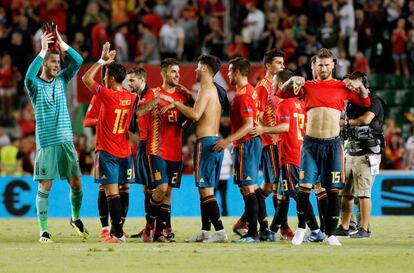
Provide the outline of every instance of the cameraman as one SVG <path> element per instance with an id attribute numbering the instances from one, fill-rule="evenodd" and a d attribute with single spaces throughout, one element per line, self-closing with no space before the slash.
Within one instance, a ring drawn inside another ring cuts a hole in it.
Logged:
<path id="1" fill-rule="evenodd" d="M 384 108 L 385 104 L 383 100 L 377 96 L 371 93 L 371 106 L 367 108 L 362 107 L 348 103 L 346 110 L 345 119 L 341 121 L 343 139 L 349 139 L 349 153 L 346 159 L 345 166 L 346 183 L 344 188 L 341 193 L 342 199 L 342 222 L 337 231 L 337 236 L 349 236 L 349 226 L 353 210 L 354 199 L 356 196 L 359 200 L 361 215 L 361 224 L 356 234 L 351 235 L 352 238 L 369 238 L 371 233 L 368 229 L 371 210 L 371 191 L 375 175 L 378 174 L 381 157 L 385 146 L 385 142 L 382 129 L 384 117 Z M 365 88 L 368 88 L 367 76 L 361 72 L 353 72 L 349 77 L 350 80 L 361 80 Z"/>

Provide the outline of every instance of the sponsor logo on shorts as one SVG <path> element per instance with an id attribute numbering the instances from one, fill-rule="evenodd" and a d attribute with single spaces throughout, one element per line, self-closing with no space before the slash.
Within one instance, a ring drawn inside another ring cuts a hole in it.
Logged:
<path id="1" fill-rule="evenodd" d="M 46 169 L 45 168 L 41 168 L 41 175 L 46 175 L 47 173 Z"/>
<path id="2" fill-rule="evenodd" d="M 304 171 L 300 171 L 299 177 L 300 179 L 304 179 L 305 177 L 305 175 Z"/>
<path id="3" fill-rule="evenodd" d="M 246 179 L 246 181 L 251 181 L 253 179 L 249 176 L 247 176 Z"/>
<path id="4" fill-rule="evenodd" d="M 202 177 L 199 181 L 200 183 L 205 182 L 205 181 Z"/>

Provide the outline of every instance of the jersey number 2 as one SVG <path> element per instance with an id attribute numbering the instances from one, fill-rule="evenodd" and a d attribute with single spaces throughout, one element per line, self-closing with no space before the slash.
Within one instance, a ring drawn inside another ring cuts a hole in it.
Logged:
<path id="1" fill-rule="evenodd" d="M 114 127 L 112 133 L 115 134 L 121 134 L 125 132 L 124 124 L 125 120 L 125 118 L 127 115 L 129 111 L 129 109 L 115 109 L 116 119 L 114 125 Z"/>

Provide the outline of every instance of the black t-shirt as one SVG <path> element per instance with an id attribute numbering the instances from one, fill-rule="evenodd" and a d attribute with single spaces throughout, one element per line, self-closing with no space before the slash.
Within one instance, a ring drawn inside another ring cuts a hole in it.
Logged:
<path id="1" fill-rule="evenodd" d="M 363 107 L 350 103 L 349 102 L 346 109 L 347 117 L 350 119 L 355 119 L 361 116 L 367 112 L 372 112 L 375 116 L 369 125 L 372 130 L 372 133 L 374 137 L 381 140 L 381 144 L 382 150 L 385 146 L 383 131 L 384 112 L 385 102 L 381 98 L 376 95 L 371 93 L 370 95 L 371 103 L 370 107 Z"/>

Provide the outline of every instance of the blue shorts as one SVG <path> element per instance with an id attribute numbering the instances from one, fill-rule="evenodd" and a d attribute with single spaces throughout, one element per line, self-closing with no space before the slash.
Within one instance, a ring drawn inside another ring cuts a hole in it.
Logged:
<path id="1" fill-rule="evenodd" d="M 149 155 L 148 157 L 149 169 L 151 177 L 151 182 L 148 188 L 152 189 L 156 188 L 158 185 L 165 184 L 173 188 L 180 188 L 182 171 L 182 161 L 178 162 L 165 160 L 158 156 L 154 155 Z"/>
<path id="2" fill-rule="evenodd" d="M 298 190 L 299 182 L 299 177 L 300 169 L 298 166 L 291 164 L 283 164 L 281 167 L 281 175 L 282 183 L 278 183 L 278 189 L 277 194 L 280 195 L 295 198 L 297 194 Z"/>
<path id="3" fill-rule="evenodd" d="M 136 176 L 135 183 L 141 184 L 144 185 L 149 186 L 150 182 L 149 169 L 148 162 L 148 158 L 146 154 L 146 141 L 140 141 L 139 145 L 139 149 L 136 156 Z"/>
<path id="4" fill-rule="evenodd" d="M 304 184 L 308 183 L 315 184 L 320 180 L 322 187 L 328 190 L 333 189 L 342 189 L 344 186 L 344 156 L 343 149 L 340 138 L 338 137 L 330 139 L 321 139 L 305 136 L 302 147 L 301 157 L 301 161 L 300 184 Z"/>
<path id="5" fill-rule="evenodd" d="M 261 161 L 261 167 L 263 174 L 264 182 L 267 183 L 275 184 L 279 182 L 279 156 L 278 149 L 276 145 L 269 145 L 265 147 L 264 147 L 262 152 Z"/>
<path id="6" fill-rule="evenodd" d="M 196 186 L 200 188 L 216 188 L 218 184 L 219 180 L 222 163 L 224 155 L 224 151 L 218 152 L 213 150 L 214 144 L 221 138 L 214 136 L 210 136 L 197 139 L 194 149 L 194 162 L 195 178 Z"/>
<path id="7" fill-rule="evenodd" d="M 133 182 L 135 179 L 135 173 L 134 164 L 132 156 L 125 158 L 120 158 L 112 155 L 104 151 L 97 151 L 97 157 L 95 163 L 95 172 L 94 176 L 95 180 L 95 183 L 106 184 L 124 184 Z"/>
<path id="8" fill-rule="evenodd" d="M 245 186 L 256 185 L 258 182 L 258 173 L 262 150 L 261 137 L 255 137 L 250 140 L 239 144 L 239 146 L 235 148 L 233 153 L 234 173 L 234 183 L 240 186 Z"/>

